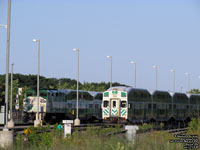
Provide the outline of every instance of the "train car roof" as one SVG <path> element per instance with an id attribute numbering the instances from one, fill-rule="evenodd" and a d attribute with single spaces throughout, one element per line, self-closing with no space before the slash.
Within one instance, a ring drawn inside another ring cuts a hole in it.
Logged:
<path id="1" fill-rule="evenodd" d="M 87 92 L 94 97 L 98 95 L 98 94 L 102 94 L 102 92 L 89 91 Z"/>
<path id="2" fill-rule="evenodd" d="M 114 86 L 116 87 L 112 87 L 107 90 L 107 91 L 111 91 L 115 89 L 126 91 L 128 93 L 133 90 L 138 91 L 143 91 L 148 92 L 148 90 L 139 88 L 135 88 L 128 86 Z"/>
<path id="3" fill-rule="evenodd" d="M 188 97 L 186 93 L 176 92 L 169 92 L 169 93 L 172 97 L 176 95 L 184 95 Z"/>
<path id="4" fill-rule="evenodd" d="M 58 91 L 56 90 L 46 90 L 51 93 L 56 93 Z"/>
<path id="5" fill-rule="evenodd" d="M 200 97 L 200 94 L 186 94 L 189 99 L 191 97 L 194 96 Z"/>
<path id="6" fill-rule="evenodd" d="M 57 90 L 39 90 L 42 91 L 46 91 L 50 93 L 54 93 L 61 92 L 67 94 L 67 95 L 71 92 L 75 92 L 78 90 L 66 89 L 59 89 Z M 87 93 L 94 97 L 98 95 L 99 94 L 103 94 L 103 92 L 89 91 L 87 91 L 79 90 L 79 92 Z M 33 91 L 35 90 L 29 90 L 25 92 Z"/>
<path id="7" fill-rule="evenodd" d="M 87 93 L 94 97 L 99 94 L 102 94 L 102 92 L 88 91 L 79 90 L 79 92 Z M 71 92 L 75 92 L 78 90 L 64 89 L 58 89 L 59 92 L 62 92 L 68 94 Z"/>
<path id="8" fill-rule="evenodd" d="M 154 95 L 156 93 L 165 93 L 170 95 L 171 97 L 171 94 L 167 91 L 155 90 L 148 90 L 151 95 Z"/>

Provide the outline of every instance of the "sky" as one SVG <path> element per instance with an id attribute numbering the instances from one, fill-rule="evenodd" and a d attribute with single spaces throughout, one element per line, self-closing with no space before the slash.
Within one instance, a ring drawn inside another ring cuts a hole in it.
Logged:
<path id="1" fill-rule="evenodd" d="M 76 79 L 77 69 L 77 55 L 72 48 L 79 48 L 80 52 L 80 75 L 79 77 L 81 82 L 109 82 L 110 78 L 110 61 L 106 56 L 111 55 L 113 60 L 113 82 L 117 82 L 133 86 L 134 82 L 134 65 L 129 62 L 136 61 L 137 65 L 137 87 L 151 90 L 155 88 L 155 69 L 151 66 L 158 65 L 158 89 L 167 91 L 173 89 L 173 75 L 171 69 L 175 69 L 175 88 L 177 92 L 185 92 L 188 88 L 188 79 L 185 73 L 190 73 L 190 89 L 200 88 L 200 80 L 198 77 L 200 73 L 200 2 L 197 0 L 94 0 L 32 0 L 12 0 L 11 9 L 11 28 L 10 51 L 10 65 L 14 62 L 14 73 L 29 74 L 37 74 L 37 44 L 32 41 L 33 38 L 40 39 L 40 74 L 45 77 L 64 78 L 69 78 Z M 5 74 L 6 69 L 6 29 L 0 26 L 0 74 Z M 7 0 L 0 0 L 0 24 L 7 24 Z"/>

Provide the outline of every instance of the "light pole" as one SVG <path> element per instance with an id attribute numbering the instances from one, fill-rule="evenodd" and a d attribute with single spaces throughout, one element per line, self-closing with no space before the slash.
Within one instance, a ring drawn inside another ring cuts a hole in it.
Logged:
<path id="1" fill-rule="evenodd" d="M 170 71 L 173 73 L 173 92 L 175 92 L 175 70 L 171 69 Z"/>
<path id="2" fill-rule="evenodd" d="M 7 25 L 3 27 L 6 27 L 7 29 L 7 42 L 6 57 L 6 77 L 5 86 L 6 84 L 5 89 L 5 97 L 6 109 L 5 114 L 6 112 L 6 118 L 5 116 L 6 122 L 4 128 L 4 130 L 8 130 L 8 82 L 9 78 L 8 80 L 9 74 L 9 65 L 10 49 L 10 30 L 11 14 L 11 0 L 8 0 L 8 14 Z"/>
<path id="3" fill-rule="evenodd" d="M 74 48 L 73 50 L 77 52 L 77 103 L 76 101 L 77 105 L 77 109 L 76 118 L 74 122 L 74 125 L 78 126 L 79 124 L 80 126 L 80 121 L 78 117 L 78 108 L 79 110 L 78 106 L 79 94 L 79 48 Z"/>
<path id="4" fill-rule="evenodd" d="M 11 96 L 10 101 L 10 120 L 8 122 L 8 126 L 9 128 L 13 128 L 14 126 L 14 124 L 12 116 L 12 103 L 13 99 L 12 101 L 13 89 L 13 65 L 15 64 L 12 64 L 11 69 L 11 93 L 10 98 Z"/>
<path id="5" fill-rule="evenodd" d="M 156 91 L 158 87 L 158 66 L 154 65 L 153 68 L 155 68 L 156 72 Z"/>
<path id="6" fill-rule="evenodd" d="M 188 73 L 185 73 L 185 74 L 188 78 L 188 93 L 190 90 L 190 73 L 186 72 Z"/>
<path id="7" fill-rule="evenodd" d="M 107 58 L 110 58 L 110 68 L 111 66 L 110 71 L 110 87 L 112 87 L 112 56 L 107 56 Z"/>
<path id="8" fill-rule="evenodd" d="M 136 62 L 132 61 L 131 60 L 131 64 L 134 64 L 134 86 L 136 89 Z"/>
<path id="9" fill-rule="evenodd" d="M 38 64 L 36 65 L 38 65 L 37 69 L 38 67 L 37 80 L 37 109 L 36 120 L 34 122 L 34 126 L 36 127 L 40 124 L 39 113 L 39 82 L 40 68 L 40 40 L 38 39 L 34 39 L 31 41 L 39 43 L 38 44 Z"/>
<path id="10" fill-rule="evenodd" d="M 13 99 L 12 101 L 13 89 L 13 65 L 15 64 L 12 64 L 11 69 L 11 89 L 10 102 L 10 120 L 8 122 L 8 128 L 13 128 L 14 126 L 14 122 L 12 116 L 12 103 Z"/>

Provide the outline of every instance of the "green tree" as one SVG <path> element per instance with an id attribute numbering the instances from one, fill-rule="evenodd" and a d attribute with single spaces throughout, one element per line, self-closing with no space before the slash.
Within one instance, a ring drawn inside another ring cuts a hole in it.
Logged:
<path id="1" fill-rule="evenodd" d="M 200 94 L 200 90 L 198 89 L 193 89 L 189 91 L 187 91 L 187 93 L 194 94 Z"/>

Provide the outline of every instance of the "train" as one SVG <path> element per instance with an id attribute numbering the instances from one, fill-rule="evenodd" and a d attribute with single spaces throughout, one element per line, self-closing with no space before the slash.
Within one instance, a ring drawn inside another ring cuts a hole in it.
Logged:
<path id="1" fill-rule="evenodd" d="M 107 122 L 117 123 L 129 123 L 133 124 L 144 123 L 161 122 L 173 125 L 179 123 L 183 125 L 187 124 L 192 118 L 200 118 L 200 94 L 189 94 L 177 92 L 172 92 L 156 90 L 151 90 L 129 87 L 131 86 L 115 86 L 117 87 L 112 87 L 105 91 L 104 92 L 86 91 L 79 90 L 79 118 L 82 122 L 86 121 L 86 122 L 95 120 Z M 76 118 L 76 97 L 77 91 L 68 89 L 60 89 L 56 90 L 40 90 L 39 95 L 39 109 L 40 119 L 46 122 L 57 122 L 63 120 L 68 119 L 72 120 Z M 34 122 L 37 110 L 37 98 L 35 92 L 32 90 L 30 90 L 25 93 L 24 106 L 24 120 L 27 122 Z"/>
<path id="2" fill-rule="evenodd" d="M 151 90 L 122 86 L 112 87 L 107 90 L 103 92 L 102 111 L 102 118 L 105 122 L 109 121 L 116 122 L 127 122 L 135 124 L 140 123 L 161 122 L 172 125 L 176 123 L 183 125 L 187 124 L 192 118 L 199 118 L 200 114 L 200 94 L 188 94 L 176 92 L 171 92 L 155 90 Z"/>
<path id="3" fill-rule="evenodd" d="M 69 119 L 71 120 L 75 119 L 76 115 L 76 104 L 77 92 L 76 90 L 64 89 L 59 89 L 57 90 L 40 90 L 39 93 L 39 115 L 40 119 L 47 123 L 56 122 Z M 102 92 L 88 91 L 79 90 L 79 112 L 78 116 L 81 121 L 89 121 L 100 120 L 102 119 L 101 112 L 102 112 L 101 107 L 103 94 Z M 25 92 L 25 98 L 23 103 L 24 109 L 24 122 L 33 122 L 35 119 L 36 114 L 37 110 L 37 98 L 36 94 L 33 90 L 29 90 Z"/>

